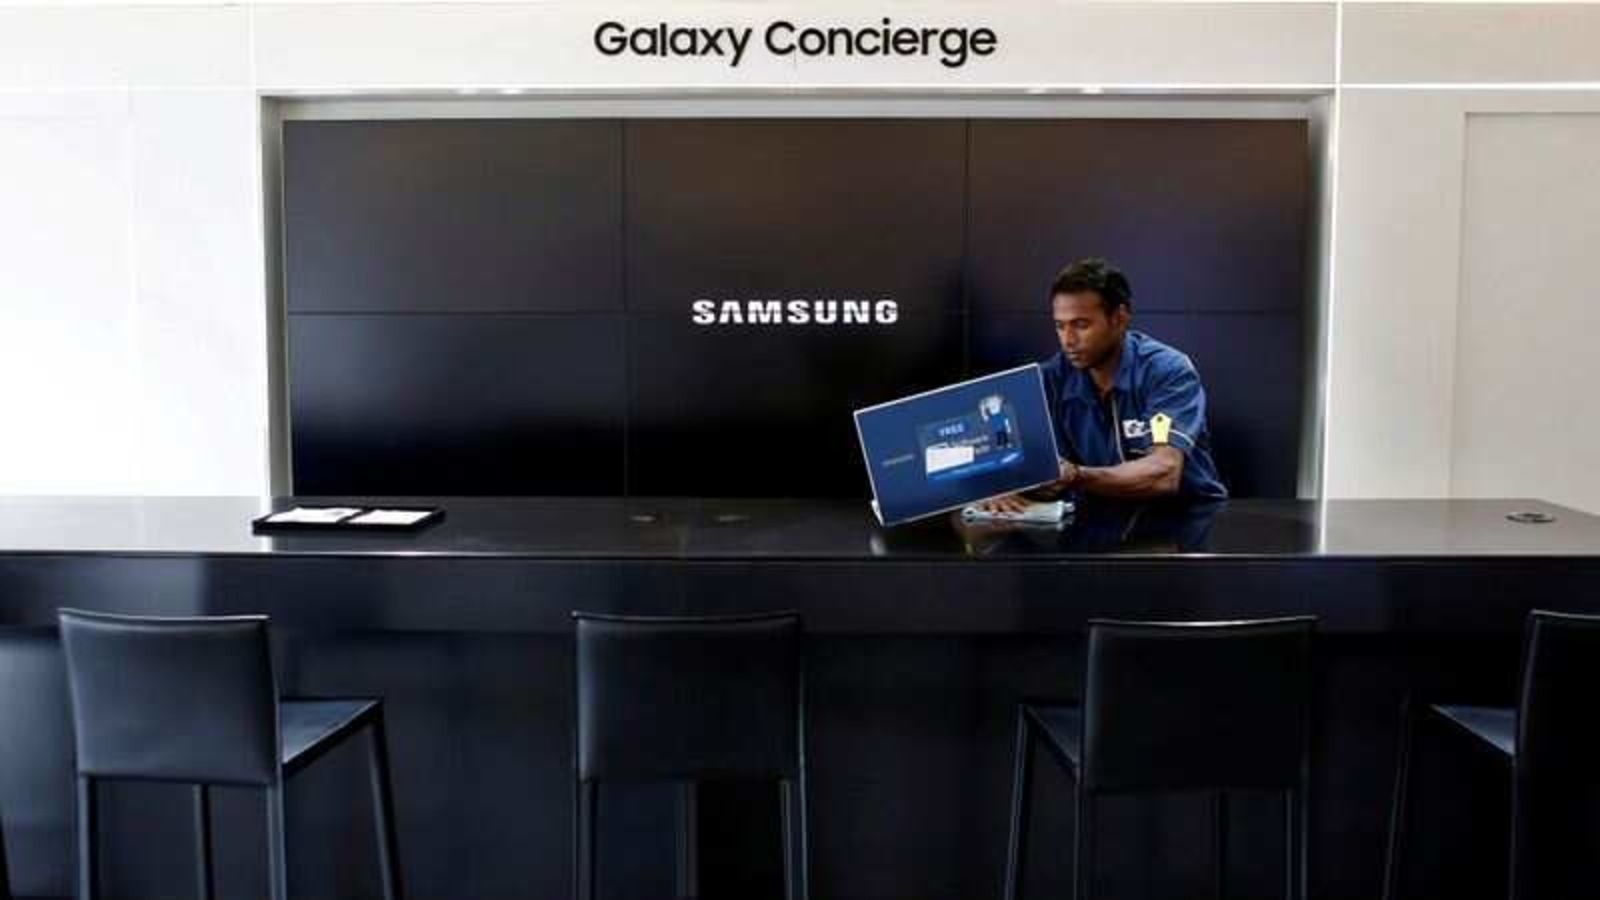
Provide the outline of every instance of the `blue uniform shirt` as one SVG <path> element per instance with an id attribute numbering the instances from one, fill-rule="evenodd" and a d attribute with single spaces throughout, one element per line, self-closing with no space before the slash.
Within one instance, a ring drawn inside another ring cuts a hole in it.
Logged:
<path id="1" fill-rule="evenodd" d="M 1169 444 L 1186 455 L 1178 495 L 1190 498 L 1225 498 L 1228 492 L 1217 475 L 1206 418 L 1204 390 L 1192 361 L 1182 353 L 1139 332 L 1127 332 L 1112 389 L 1103 401 L 1088 371 L 1075 370 L 1060 351 L 1042 364 L 1045 386 L 1060 449 L 1068 461 L 1092 467 L 1112 466 L 1147 455 L 1153 447 L 1150 418 L 1163 413 L 1170 418 Z"/>

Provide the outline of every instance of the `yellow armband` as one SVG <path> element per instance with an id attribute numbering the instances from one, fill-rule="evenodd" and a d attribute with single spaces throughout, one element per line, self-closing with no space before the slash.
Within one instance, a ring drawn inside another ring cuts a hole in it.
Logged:
<path id="1" fill-rule="evenodd" d="M 1150 422 L 1151 435 L 1153 444 L 1158 445 L 1166 445 L 1170 443 L 1171 417 L 1163 413 L 1159 413 L 1151 417 Z"/>

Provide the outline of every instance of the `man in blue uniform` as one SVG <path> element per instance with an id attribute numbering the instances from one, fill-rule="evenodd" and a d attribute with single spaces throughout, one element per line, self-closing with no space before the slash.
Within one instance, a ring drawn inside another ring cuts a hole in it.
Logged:
<path id="1" fill-rule="evenodd" d="M 1093 495 L 1138 499 L 1174 496 L 1191 499 L 1217 499 L 1227 497 L 1212 456 L 1204 390 L 1195 368 L 1186 355 L 1130 328 L 1132 292 L 1126 276 L 1101 258 L 1077 261 L 1060 272 L 1051 288 L 1052 315 L 1061 350 L 1042 364 L 1046 390 L 1062 458 L 1061 479 L 1041 492 L 1049 496 L 1070 489 Z M 1015 494 L 991 502 L 1000 511 L 1022 511 L 1028 500 Z"/>

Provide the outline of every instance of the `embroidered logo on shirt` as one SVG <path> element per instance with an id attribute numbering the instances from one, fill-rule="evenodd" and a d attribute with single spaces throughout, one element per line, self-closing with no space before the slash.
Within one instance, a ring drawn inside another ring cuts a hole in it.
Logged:
<path id="1" fill-rule="evenodd" d="M 1150 434 L 1149 424 L 1145 420 L 1135 419 L 1124 419 L 1122 423 L 1123 436 L 1127 439 L 1134 439 L 1146 437 Z"/>

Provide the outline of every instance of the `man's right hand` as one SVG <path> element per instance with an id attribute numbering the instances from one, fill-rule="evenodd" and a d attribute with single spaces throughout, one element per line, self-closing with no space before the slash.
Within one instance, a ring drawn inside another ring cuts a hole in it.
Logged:
<path id="1" fill-rule="evenodd" d="M 1047 501 L 1057 499 L 1064 492 L 1071 487 L 1078 478 L 1080 469 L 1077 465 L 1064 459 L 1059 459 L 1060 476 L 1057 480 L 1035 488 L 1029 492 L 1036 498 Z"/>
<path id="2" fill-rule="evenodd" d="M 1020 494 L 1010 494 L 985 501 L 980 507 L 989 512 L 1020 514 L 1026 511 L 1031 503 Z"/>

